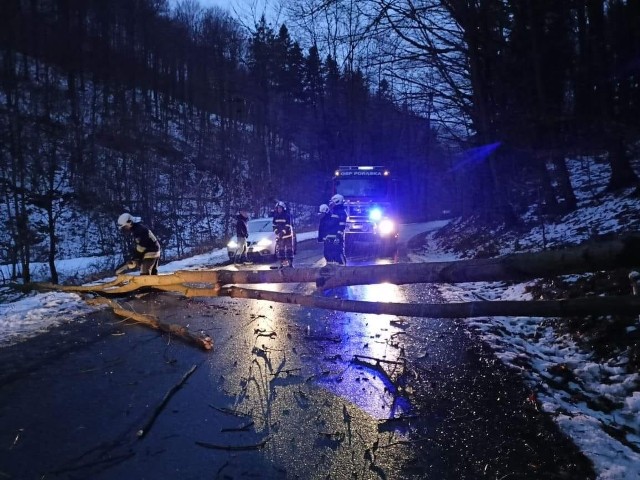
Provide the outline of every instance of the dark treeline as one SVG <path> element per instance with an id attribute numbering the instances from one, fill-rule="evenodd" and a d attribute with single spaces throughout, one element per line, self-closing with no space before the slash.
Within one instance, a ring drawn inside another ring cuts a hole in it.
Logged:
<path id="1" fill-rule="evenodd" d="M 502 214 L 513 215 L 513 206 L 524 201 L 520 193 L 503 187 L 512 184 L 522 190 L 521 178 L 534 178 L 545 213 L 567 213 L 575 209 L 576 203 L 565 162 L 566 157 L 581 155 L 600 155 L 611 165 L 609 192 L 638 185 L 638 179 L 629 162 L 639 137 L 640 75 L 638 64 L 640 45 L 640 2 L 620 0 L 555 1 L 551 0 L 501 1 L 492 0 L 483 2 L 444 1 L 449 12 L 462 28 L 468 49 L 470 83 L 473 93 L 469 113 L 479 145 L 500 141 L 503 146 L 486 164 L 483 182 L 476 185 L 483 190 L 478 205 L 490 205 Z"/>
<path id="2" fill-rule="evenodd" d="M 432 112 L 453 135 L 459 135 L 464 154 L 457 163 L 459 196 L 462 213 L 494 215 L 504 220 L 515 220 L 522 211 L 535 203 L 542 205 L 546 213 L 561 214 L 572 210 L 577 206 L 565 163 L 567 157 L 598 156 L 611 165 L 609 192 L 638 185 L 638 177 L 630 165 L 630 157 L 637 153 L 637 143 L 640 136 L 640 2 L 635 0 L 424 0 L 417 2 L 405 0 L 361 0 L 356 11 L 348 1 L 294 0 L 302 19 L 299 23 L 311 29 L 310 12 L 317 16 L 317 9 L 340 10 L 357 29 L 348 31 L 338 22 L 333 26 L 356 46 L 367 46 L 374 40 L 380 47 L 372 57 L 372 50 L 359 52 L 367 61 L 388 66 L 385 72 L 399 84 L 406 85 L 412 100 L 432 106 Z"/>
<path id="3" fill-rule="evenodd" d="M 321 57 L 316 47 L 304 52 L 284 26 L 274 30 L 263 18 L 248 35 L 232 17 L 218 9 L 202 9 L 194 2 L 184 2 L 172 13 L 164 0 L 75 1 L 71 0 L 2 0 L 0 20 L 0 152 L 3 232 L 0 236 L 0 258 L 28 283 L 30 262 L 49 260 L 52 280 L 57 281 L 55 260 L 67 256 L 117 253 L 124 247 L 113 220 L 126 209 L 143 217 L 166 246 L 179 255 L 194 244 L 220 244 L 230 233 L 230 220 L 239 206 L 248 205 L 256 215 L 267 213 L 277 198 L 295 205 L 317 205 L 327 200 L 327 183 L 336 165 L 362 163 L 387 165 L 398 172 L 412 172 L 401 186 L 413 214 L 437 209 L 435 202 L 426 202 L 429 183 L 442 195 L 443 191 L 425 162 L 435 149 L 429 122 L 397 106 L 387 84 L 371 86 L 359 71 L 346 71 L 330 56 Z M 70 245 L 81 245 L 82 251 L 67 251 Z"/>

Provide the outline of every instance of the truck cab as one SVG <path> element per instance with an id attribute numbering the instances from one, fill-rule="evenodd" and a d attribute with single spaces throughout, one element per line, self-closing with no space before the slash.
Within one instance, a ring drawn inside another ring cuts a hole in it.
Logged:
<path id="1" fill-rule="evenodd" d="M 356 249 L 364 248 L 367 253 L 379 256 L 394 256 L 397 251 L 398 225 L 397 215 L 395 211 L 395 186 L 389 170 L 382 166 L 341 166 L 334 172 L 333 183 L 333 193 L 341 194 L 345 200 L 345 207 L 347 214 L 347 223 L 345 233 L 345 250 L 347 256 L 353 255 Z"/>

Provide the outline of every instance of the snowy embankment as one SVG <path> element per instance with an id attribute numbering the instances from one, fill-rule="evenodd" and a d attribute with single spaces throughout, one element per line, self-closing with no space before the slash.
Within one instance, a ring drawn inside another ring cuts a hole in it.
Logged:
<path id="1" fill-rule="evenodd" d="M 596 359 L 594 354 L 578 345 L 571 336 L 557 327 L 562 320 L 522 317 L 469 318 L 466 323 L 484 341 L 489 344 L 503 362 L 520 373 L 531 389 L 531 397 L 523 400 L 532 402 L 552 416 L 560 427 L 593 463 L 600 480 L 623 480 L 640 478 L 640 374 L 631 367 L 628 349 L 622 348 L 605 361 Z M 535 221 L 533 216 L 523 220 L 533 226 L 529 232 L 515 236 L 498 232 L 484 232 L 502 255 L 523 251 L 537 251 L 550 248 L 559 248 L 567 244 L 579 244 L 595 235 L 638 231 L 640 224 L 637 214 L 640 202 L 631 190 L 616 196 L 604 192 L 610 173 L 607 162 L 589 162 L 581 161 L 568 162 L 579 209 L 555 221 Z M 447 301 L 532 300 L 526 288 L 534 283 L 513 284 L 476 282 L 437 287 Z M 445 238 L 433 232 L 427 235 L 423 249 L 410 257 L 419 262 L 448 261 L 476 256 L 473 248 L 464 252 L 456 252 L 451 246 L 459 238 Z M 637 335 L 640 328 L 640 319 L 626 328 L 626 335 Z M 455 236 L 464 235 L 464 230 L 458 230 Z"/>
<path id="2" fill-rule="evenodd" d="M 600 480 L 623 480 L 640 478 L 640 374 L 627 372 L 628 357 L 626 351 L 604 363 L 596 361 L 591 353 L 582 349 L 567 335 L 558 335 L 549 319 L 522 317 L 469 318 L 466 323 L 491 347 L 501 361 L 519 372 L 533 393 L 526 401 L 534 402 L 544 411 L 550 414 L 561 428 L 593 463 Z M 505 287 L 491 283 L 477 283 L 439 286 L 440 291 L 445 299 L 454 302 L 485 300 L 528 300 L 531 296 L 525 292 L 526 283 Z M 425 256 L 413 259 L 424 261 Z"/>

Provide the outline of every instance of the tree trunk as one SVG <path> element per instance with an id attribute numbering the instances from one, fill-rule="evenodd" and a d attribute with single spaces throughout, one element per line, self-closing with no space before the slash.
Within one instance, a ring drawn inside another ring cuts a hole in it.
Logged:
<path id="1" fill-rule="evenodd" d="M 301 294 L 230 287 L 222 289 L 220 295 L 236 298 L 254 299 L 348 312 L 414 317 L 441 318 L 468 318 L 494 316 L 557 317 L 618 314 L 625 315 L 637 315 L 640 311 L 640 296 L 589 297 L 550 301 L 479 301 L 459 303 L 433 304 L 414 304 L 361 301 L 305 295 Z"/>
<path id="2" fill-rule="evenodd" d="M 50 271 L 51 282 L 55 284 L 59 283 L 59 278 L 55 262 L 57 246 L 55 231 L 56 224 L 53 209 L 53 199 L 49 198 L 50 203 L 47 204 L 47 211 L 48 229 L 49 247 L 48 260 Z"/>
<path id="3" fill-rule="evenodd" d="M 515 254 L 497 258 L 465 260 L 450 262 L 413 263 L 351 267 L 329 266 L 318 268 L 297 268 L 274 270 L 242 270 L 178 271 L 172 274 L 153 276 L 138 276 L 120 275 L 115 281 L 101 285 L 52 287 L 67 291 L 85 291 L 98 292 L 109 295 L 123 295 L 144 287 L 172 290 L 176 286 L 182 285 L 183 292 L 204 288 L 204 295 L 215 295 L 223 285 L 271 283 L 315 283 L 321 290 L 350 285 L 360 285 L 380 283 L 404 284 L 427 283 L 458 283 L 480 281 L 522 281 L 539 278 L 621 268 L 632 268 L 640 265 L 640 235 L 632 234 L 615 240 L 601 241 L 591 241 L 576 247 L 544 252 Z"/>
<path id="4" fill-rule="evenodd" d="M 324 289 L 348 285 L 381 283 L 386 282 L 397 284 L 444 282 L 448 283 L 505 280 L 525 280 L 540 277 L 635 266 L 640 265 L 640 235 L 630 235 L 621 239 L 604 242 L 589 242 L 581 246 L 558 251 L 518 254 L 500 258 L 450 262 L 380 265 L 357 267 L 335 267 L 249 271 L 214 270 L 208 271 L 180 271 L 166 275 L 138 276 L 120 275 L 113 281 L 104 285 L 73 286 L 40 285 L 41 288 L 81 292 L 95 292 L 105 295 L 125 295 L 142 288 L 178 292 L 188 297 L 225 296 L 263 300 L 343 311 L 415 317 L 450 318 L 499 316 L 557 317 L 618 314 L 635 315 L 640 312 L 640 296 L 612 297 L 593 297 L 553 301 L 492 301 L 440 304 L 410 304 L 356 301 L 298 294 L 291 292 L 277 292 L 221 286 L 236 283 L 291 283 L 312 282 Z M 177 334 L 192 341 L 193 337 L 183 330 L 153 322 L 154 327 Z"/>
<path id="5" fill-rule="evenodd" d="M 640 182 L 638 177 L 631 166 L 627 153 L 624 139 L 621 133 L 617 132 L 612 134 L 611 145 L 609 152 L 609 160 L 611 167 L 611 176 L 606 191 L 610 192 L 614 192 L 627 187 L 637 186 Z"/>
<path id="6" fill-rule="evenodd" d="M 532 167 L 535 168 L 539 183 L 539 189 L 540 209 L 542 214 L 557 214 L 559 210 L 559 205 L 553 185 L 552 179 L 543 156 L 534 156 L 536 155 L 530 157 Z"/>
<path id="7" fill-rule="evenodd" d="M 577 207 L 577 200 L 570 181 L 570 176 L 565 161 L 564 156 L 558 153 L 554 153 L 551 157 L 551 162 L 554 166 L 558 188 L 559 196 L 563 199 L 562 212 L 567 213 L 574 211 Z"/>

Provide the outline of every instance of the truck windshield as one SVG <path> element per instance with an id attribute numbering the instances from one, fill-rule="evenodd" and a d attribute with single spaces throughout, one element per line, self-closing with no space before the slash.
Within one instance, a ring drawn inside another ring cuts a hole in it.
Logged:
<path id="1" fill-rule="evenodd" d="M 347 197 L 368 197 L 385 198 L 388 193 L 387 180 L 380 178 L 351 178 L 347 179 L 335 180 L 335 192 Z"/>

